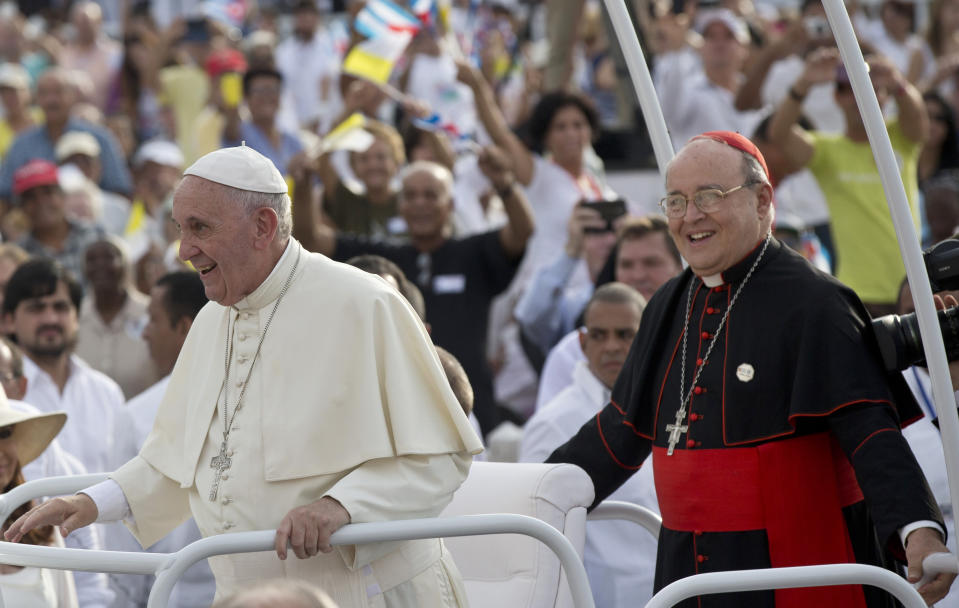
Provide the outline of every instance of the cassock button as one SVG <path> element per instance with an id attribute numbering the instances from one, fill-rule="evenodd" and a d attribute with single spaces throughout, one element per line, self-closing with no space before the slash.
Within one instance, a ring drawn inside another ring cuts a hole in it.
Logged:
<path id="1" fill-rule="evenodd" d="M 703 365 L 704 361 L 702 358 L 697 358 L 696 363 L 698 366 Z"/>
<path id="2" fill-rule="evenodd" d="M 702 536 L 703 532 L 700 530 L 695 530 L 694 533 L 695 536 Z"/>
<path id="3" fill-rule="evenodd" d="M 232 504 L 233 500 L 232 498 L 228 496 L 224 496 L 221 501 L 222 505 L 227 505 Z"/>
<path id="4" fill-rule="evenodd" d="M 696 386 L 693 390 L 694 394 L 699 395 L 707 391 L 706 390 L 706 389 L 700 386 Z"/>
<path id="5" fill-rule="evenodd" d="M 701 338 L 704 339 L 708 339 L 711 337 L 709 333 L 710 332 L 703 331 L 701 334 Z"/>
<path id="6" fill-rule="evenodd" d="M 224 472 L 221 476 L 221 479 L 224 480 L 224 481 L 229 479 L 229 473 Z"/>
<path id="7" fill-rule="evenodd" d="M 707 307 L 706 309 L 706 313 L 709 314 L 714 314 L 715 310 L 713 307 Z"/>
<path id="8" fill-rule="evenodd" d="M 707 556 L 700 554 L 696 558 L 698 563 L 702 563 L 706 561 L 708 558 Z"/>
<path id="9" fill-rule="evenodd" d="M 239 339 L 241 342 L 246 340 L 247 339 L 247 335 L 245 334 L 240 334 L 239 337 Z"/>
<path id="10" fill-rule="evenodd" d="M 244 364 L 248 359 L 249 358 L 245 355 L 239 355 L 238 358 L 238 363 L 240 364 Z"/>
<path id="11" fill-rule="evenodd" d="M 698 414 L 694 413 L 690 413 L 689 418 L 690 421 L 693 422 L 697 421 L 701 418 Z"/>
<path id="12" fill-rule="evenodd" d="M 232 528 L 236 525 L 232 522 L 228 521 L 223 523 L 223 527 L 225 531 Z"/>
<path id="13" fill-rule="evenodd" d="M 688 439 L 686 443 L 687 448 L 690 449 L 696 447 L 697 442 L 691 439 Z"/>
<path id="14" fill-rule="evenodd" d="M 724 287 L 722 286 L 718 286 L 713 288 L 714 293 L 721 293 L 724 289 Z"/>

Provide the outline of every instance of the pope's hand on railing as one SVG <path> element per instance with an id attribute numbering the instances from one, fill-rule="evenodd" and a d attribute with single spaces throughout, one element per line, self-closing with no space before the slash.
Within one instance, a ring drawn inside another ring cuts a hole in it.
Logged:
<path id="1" fill-rule="evenodd" d="M 944 545 L 938 531 L 931 528 L 919 528 L 908 534 L 906 546 L 906 554 L 908 566 L 908 579 L 910 583 L 918 583 L 923 577 L 923 561 L 928 555 L 938 553 L 948 553 L 948 549 Z M 957 574 L 941 572 L 929 582 L 921 586 L 918 590 L 924 601 L 930 606 L 944 597 L 948 592 Z"/>
<path id="2" fill-rule="evenodd" d="M 12 542 L 19 542 L 24 535 L 35 528 L 50 525 L 59 526 L 60 534 L 65 537 L 74 530 L 88 525 L 94 522 L 98 515 L 98 510 L 96 505 L 90 497 L 82 493 L 71 496 L 55 498 L 38 505 L 16 520 L 4 534 L 5 540 Z"/>
<path id="3" fill-rule="evenodd" d="M 337 500 L 325 495 L 319 500 L 304 506 L 293 509 L 285 516 L 276 532 L 275 549 L 279 558 L 284 561 L 287 556 L 287 542 L 291 545 L 296 556 L 301 559 L 314 556 L 319 552 L 328 553 L 332 551 L 330 540 L 331 535 L 344 525 L 350 523 L 351 516 Z"/>

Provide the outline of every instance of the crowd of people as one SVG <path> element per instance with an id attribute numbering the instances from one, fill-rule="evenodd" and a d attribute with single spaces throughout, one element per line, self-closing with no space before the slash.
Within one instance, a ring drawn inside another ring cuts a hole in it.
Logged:
<path id="1" fill-rule="evenodd" d="M 766 192 L 775 214 L 763 216 L 776 239 L 769 246 L 774 261 L 782 243 L 849 288 L 871 316 L 910 312 L 906 274 L 865 128 L 821 2 L 637 1 L 629 6 L 677 152 L 702 132 L 738 132 L 757 145 L 743 182 L 688 180 L 632 190 L 617 168 L 652 174 L 648 140 L 616 39 L 599 0 L 433 1 L 385 82 L 346 65 L 365 29 L 356 23 L 365 6 L 378 0 L 279 0 L 259 3 L 140 0 L 0 3 L 0 379 L 10 406 L 0 403 L 0 456 L 23 427 L 43 427 L 36 443 L 9 458 L 7 488 L 39 476 L 114 471 L 139 454 L 139 464 L 186 485 L 185 469 L 157 449 L 156 431 L 173 433 L 174 417 L 156 414 L 162 401 L 186 395 L 182 376 L 170 378 L 197 315 L 209 299 L 237 312 L 226 357 L 251 373 L 261 352 L 280 356 L 265 336 L 274 315 L 252 313 L 272 301 L 236 287 L 256 278 L 279 295 L 274 311 L 299 305 L 312 332 L 329 325 L 331 334 L 317 340 L 366 344 L 372 354 L 337 354 L 296 363 L 304 378 L 286 381 L 278 400 L 326 377 L 388 392 L 417 390 L 370 370 L 396 354 L 362 330 L 337 321 L 348 309 L 295 299 L 279 307 L 302 258 L 314 252 L 380 276 L 401 294 L 426 329 L 459 404 L 489 449 L 474 457 L 541 462 L 548 458 L 578 462 L 606 495 L 659 510 L 651 457 L 673 433 L 620 400 L 651 389 L 616 384 L 621 372 L 640 364 L 626 357 L 638 339 L 667 339 L 640 327 L 650 307 L 664 327 L 677 321 L 664 312 L 661 289 L 689 266 L 744 283 L 739 257 L 720 267 L 695 259 L 712 246 L 739 252 L 743 245 L 706 220 L 698 232 L 684 232 L 679 220 L 718 212 L 743 192 Z M 959 0 L 882 0 L 847 4 L 883 111 L 913 218 L 924 247 L 949 238 L 959 229 Z M 644 603 L 668 579 L 708 569 L 702 560 L 657 567 L 655 541 L 624 523 L 590 522 L 584 558 L 598 607 Z M 168 534 L 146 526 L 140 500 L 118 476 L 127 503 L 109 512 L 137 518 L 133 536 L 120 523 L 105 523 L 103 489 L 90 494 L 101 514 L 95 527 L 25 536 L 27 543 L 136 550 L 145 538 L 155 551 L 169 551 L 204 535 L 245 527 L 192 506 L 192 518 Z M 12 588 L 41 605 L 143 606 L 149 578 L 0 568 L 0 593 Z M 918 366 L 902 372 L 925 416 L 904 431 L 944 516 L 915 517 L 943 533 L 956 548 L 928 372 Z M 636 433 L 654 443 L 605 446 L 617 463 L 616 449 L 633 476 L 610 483 L 580 451 L 590 446 L 584 421 L 648 425 Z M 229 488 L 231 418 L 221 446 L 185 432 L 182 440 L 202 461 L 219 460 L 226 466 L 197 472 L 196 483 Z M 671 300 L 699 315 L 702 352 L 690 359 L 704 366 L 733 302 Z M 196 383 L 219 408 L 236 414 L 252 376 L 238 377 L 220 405 L 219 355 L 202 358 Z M 330 469 L 272 460 L 265 480 L 364 469 L 359 455 L 345 459 L 316 451 Z M 208 606 L 214 600 L 211 568 L 191 569 L 178 587 L 175 606 Z M 229 199 L 246 210 L 264 203 L 275 217 L 230 241 L 215 220 L 230 217 Z M 437 425 L 436 449 L 457 472 L 473 447 L 466 427 Z M 387 299 L 372 313 L 362 306 L 354 322 L 398 323 L 395 339 L 417 344 L 422 335 Z M 332 485 L 334 522 L 359 489 Z M 828 428 L 858 452 L 866 440 L 848 425 Z M 742 443 L 776 436 L 777 421 L 744 432 Z M 790 421 L 826 413 L 805 403 L 782 416 Z M 433 381 L 432 363 L 413 358 L 411 376 Z M 657 387 L 685 394 L 667 366 Z M 212 157 L 221 149 L 250 149 L 256 157 Z M 748 386 L 778 395 L 784 388 L 768 379 Z M 246 249 L 275 253 L 261 268 Z M 693 387 L 690 404 L 707 392 L 708 380 Z M 781 395 L 783 401 L 814 397 L 814 390 Z M 316 274 L 362 285 L 350 274 Z M 292 539 L 299 516 L 282 519 Z M 886 418 L 871 418 L 866 426 L 885 429 Z M 687 435 L 679 450 L 703 445 Z M 209 322 L 204 337 L 224 339 Z M 884 493 L 864 486 L 867 501 Z"/>

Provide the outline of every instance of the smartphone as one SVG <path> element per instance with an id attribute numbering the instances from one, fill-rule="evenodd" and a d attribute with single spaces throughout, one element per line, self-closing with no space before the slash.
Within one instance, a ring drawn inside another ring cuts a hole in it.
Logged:
<path id="1" fill-rule="evenodd" d="M 207 20 L 203 17 L 191 18 L 187 21 L 187 28 L 182 40 L 188 42 L 208 42 L 210 38 L 209 32 L 207 26 Z"/>
<path id="2" fill-rule="evenodd" d="M 223 103 L 227 108 L 238 108 L 242 100 L 242 78 L 240 74 L 235 72 L 226 72 L 220 78 L 220 92 Z"/>
<path id="3" fill-rule="evenodd" d="M 819 16 L 810 16 L 803 19 L 803 25 L 808 36 L 813 39 L 831 38 L 831 29 L 828 21 L 826 18 Z"/>
<path id="4" fill-rule="evenodd" d="M 627 213 L 626 203 L 624 199 L 620 198 L 612 200 L 583 202 L 583 205 L 596 210 L 607 223 L 604 229 L 586 228 L 584 232 L 610 232 L 614 231 L 613 222 Z"/>

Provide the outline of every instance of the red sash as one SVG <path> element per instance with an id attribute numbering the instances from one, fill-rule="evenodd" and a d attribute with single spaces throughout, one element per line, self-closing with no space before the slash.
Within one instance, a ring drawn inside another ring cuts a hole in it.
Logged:
<path id="1" fill-rule="evenodd" d="M 653 448 L 654 477 L 664 527 L 672 530 L 694 532 L 722 532 L 763 530 L 767 533 L 771 567 L 781 567 L 856 562 L 841 508 L 860 501 L 863 497 L 849 462 L 830 434 L 820 434 L 778 441 L 750 448 L 675 450 L 672 456 L 667 456 L 665 448 Z M 776 608 L 866 608 L 861 586 L 847 586 L 776 590 Z"/>

